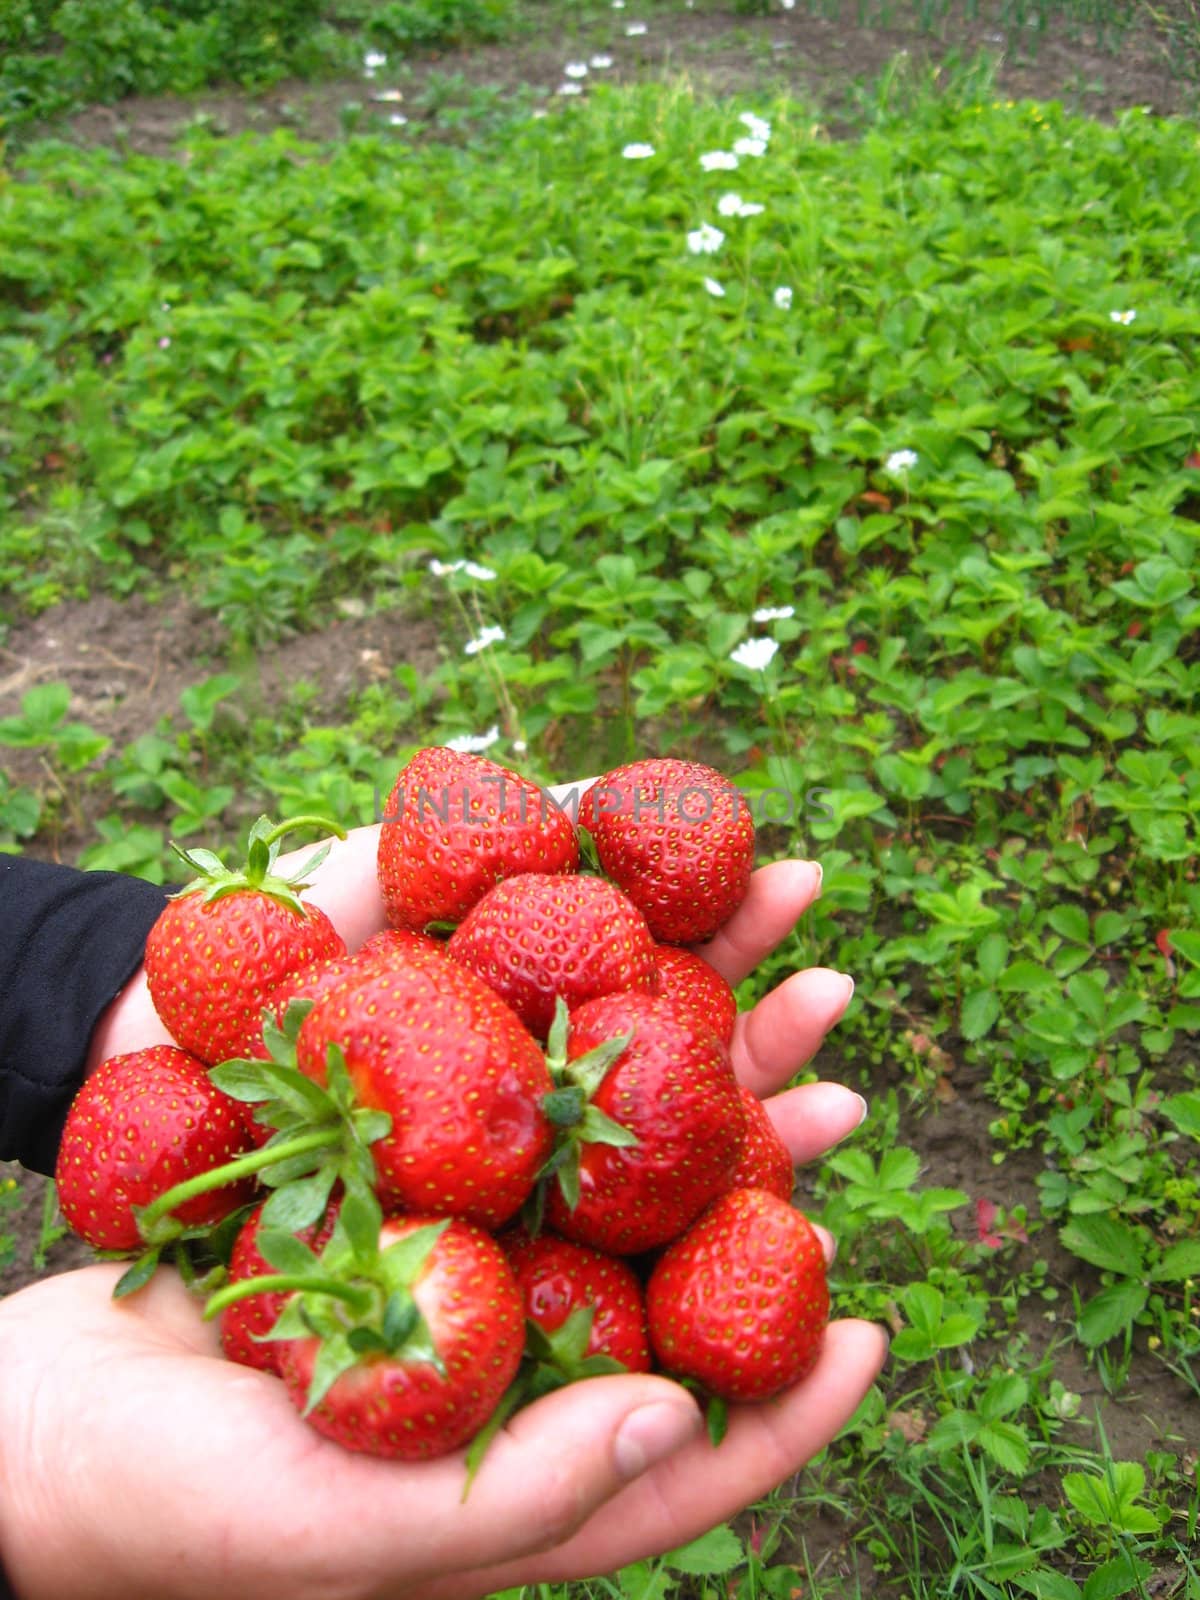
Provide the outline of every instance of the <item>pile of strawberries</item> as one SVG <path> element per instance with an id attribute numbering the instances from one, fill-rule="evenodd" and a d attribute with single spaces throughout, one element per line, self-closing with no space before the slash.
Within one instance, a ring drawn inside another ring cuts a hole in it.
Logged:
<path id="1" fill-rule="evenodd" d="M 398 1459 L 429 1458 L 487 1438 L 516 1407 L 557 1385 L 605 1372 L 663 1370 L 716 1401 L 766 1399 L 804 1375 L 816 1361 L 829 1309 L 820 1241 L 792 1202 L 791 1158 L 758 1100 L 737 1085 L 729 1055 L 737 1004 L 726 982 L 688 946 L 712 937 L 744 898 L 754 860 L 754 827 L 742 797 L 717 771 L 694 763 L 648 759 L 611 771 L 583 795 L 578 824 L 532 781 L 480 757 L 429 747 L 400 771 L 379 829 L 378 881 L 390 926 L 351 955 L 326 915 L 301 896 L 320 854 L 291 876 L 278 869 L 280 839 L 307 819 L 253 828 L 246 866 L 230 871 L 211 851 L 180 851 L 197 876 L 166 905 L 147 942 L 145 968 L 154 1005 L 176 1043 L 109 1059 L 83 1085 L 67 1118 L 56 1176 L 63 1215 L 97 1249 L 133 1257 L 117 1293 L 136 1292 L 167 1254 L 206 1297 L 228 1358 L 277 1374 L 314 1428 L 351 1449 Z"/>

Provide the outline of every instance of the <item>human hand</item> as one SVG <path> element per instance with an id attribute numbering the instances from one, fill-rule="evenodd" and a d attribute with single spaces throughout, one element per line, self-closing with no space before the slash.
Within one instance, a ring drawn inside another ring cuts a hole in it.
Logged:
<path id="1" fill-rule="evenodd" d="M 224 1361 L 216 1332 L 177 1278 L 164 1273 L 127 1301 L 110 1300 L 119 1267 L 100 1266 L 43 1281 L 0 1304 L 0 1553 L 19 1594 L 29 1600 L 106 1600 L 136 1592 L 167 1600 L 207 1600 L 215 1589 L 249 1600 L 470 1600 L 511 1585 L 597 1575 L 680 1544 L 737 1512 L 799 1470 L 847 1421 L 878 1372 L 886 1347 L 881 1329 L 859 1321 L 833 1322 L 815 1371 L 787 1394 L 764 1404 L 731 1408 L 728 1433 L 715 1455 L 691 1396 L 661 1376 L 613 1376 L 569 1386 L 516 1414 L 491 1444 L 465 1503 L 462 1454 L 412 1467 L 349 1454 L 299 1420 L 278 1380 Z M 823 968 L 794 974 L 740 1020 L 733 1051 L 739 1076 L 760 1095 L 769 1096 L 815 1051 L 850 999 L 849 980 Z M 745 975 L 787 932 L 818 891 L 820 873 L 809 863 L 781 862 L 758 870 L 742 908 L 703 952 L 733 982 Z M 850 1090 L 815 1083 L 771 1098 L 770 1112 L 798 1163 L 814 1160 L 859 1124 L 863 1104 Z M 343 845 L 339 885 L 373 867 L 372 829 Z M 345 934 L 355 944 L 372 928 Z"/>

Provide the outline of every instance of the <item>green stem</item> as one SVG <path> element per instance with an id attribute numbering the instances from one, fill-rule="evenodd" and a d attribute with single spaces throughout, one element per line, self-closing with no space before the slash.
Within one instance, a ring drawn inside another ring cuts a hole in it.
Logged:
<path id="1" fill-rule="evenodd" d="M 259 1294 L 303 1292 L 319 1293 L 341 1300 L 361 1314 L 370 1309 L 372 1298 L 370 1291 L 332 1279 L 297 1273 L 293 1274 L 272 1274 L 240 1281 L 226 1286 L 212 1295 L 204 1307 L 203 1318 L 209 1321 L 231 1305 Z"/>
<path id="2" fill-rule="evenodd" d="M 281 1144 L 260 1148 L 223 1165 L 179 1183 L 156 1198 L 140 1215 L 139 1226 L 145 1238 L 161 1218 L 192 1198 L 226 1186 L 292 1157 L 338 1144 L 344 1136 L 341 1126 L 303 1134 Z"/>
<path id="3" fill-rule="evenodd" d="M 269 846 L 287 833 L 303 826 L 313 826 L 332 833 L 338 838 L 344 840 L 347 832 L 336 823 L 325 817 L 304 815 L 293 818 L 287 819 L 276 826 L 263 836 L 262 843 Z"/>

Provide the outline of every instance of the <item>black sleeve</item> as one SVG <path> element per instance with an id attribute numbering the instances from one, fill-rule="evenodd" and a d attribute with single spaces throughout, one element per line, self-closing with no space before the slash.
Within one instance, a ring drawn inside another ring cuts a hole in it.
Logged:
<path id="1" fill-rule="evenodd" d="M 0 1159 L 17 1160 L 34 1171 L 53 1173 L 63 1123 L 73 1096 L 82 1079 L 92 1032 L 102 1013 L 140 966 L 148 932 L 167 901 L 168 891 L 137 879 L 110 872 L 92 872 L 0 854 Z"/>

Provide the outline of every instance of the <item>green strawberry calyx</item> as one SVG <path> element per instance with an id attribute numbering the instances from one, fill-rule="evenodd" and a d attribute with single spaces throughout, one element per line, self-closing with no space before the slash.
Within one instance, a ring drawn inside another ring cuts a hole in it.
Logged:
<path id="1" fill-rule="evenodd" d="M 450 1224 L 449 1217 L 425 1223 L 381 1249 L 382 1212 L 376 1197 L 368 1192 L 345 1196 L 329 1240 L 319 1255 L 287 1229 L 260 1227 L 254 1243 L 274 1272 L 221 1287 L 207 1301 L 202 1315 L 209 1321 L 232 1304 L 260 1293 L 286 1292 L 290 1297 L 272 1329 L 261 1337 L 264 1342 L 316 1338 L 321 1340 L 305 1405 L 305 1415 L 318 1405 L 338 1378 L 365 1360 L 382 1355 L 398 1361 L 428 1363 L 441 1375 L 446 1370 L 413 1292 L 443 1232 Z"/>
<path id="2" fill-rule="evenodd" d="M 542 1110 L 557 1132 L 553 1150 L 540 1170 L 534 1192 L 523 1216 L 527 1227 L 535 1234 L 540 1228 L 547 1182 L 556 1179 L 566 1202 L 572 1210 L 578 1205 L 580 1193 L 580 1159 L 583 1146 L 595 1143 L 627 1148 L 640 1143 L 639 1137 L 595 1105 L 593 1097 L 609 1071 L 632 1040 L 632 1031 L 612 1037 L 572 1060 L 567 1057 L 569 1018 L 567 1007 L 561 997 L 556 1001 L 555 1016 L 547 1039 L 546 1056 L 554 1086 L 542 1099 Z"/>
<path id="3" fill-rule="evenodd" d="M 359 1106 L 342 1052 L 335 1044 L 329 1045 L 325 1087 L 300 1072 L 296 1065 L 296 1038 L 313 1002 L 298 1000 L 289 1005 L 281 1027 L 268 1012 L 264 1013 L 263 1033 L 270 1059 L 234 1059 L 210 1068 L 209 1078 L 223 1093 L 243 1103 L 256 1105 L 255 1121 L 275 1131 L 263 1146 L 174 1186 L 134 1213 L 149 1255 L 186 1233 L 172 1212 L 192 1198 L 254 1175 L 272 1191 L 263 1208 L 262 1229 L 298 1232 L 323 1218 L 335 1184 L 340 1183 L 346 1196 L 372 1197 L 376 1173 L 369 1146 L 391 1130 L 389 1114 Z M 138 1287 L 144 1279 L 132 1281 L 122 1292 Z"/>
<path id="4" fill-rule="evenodd" d="M 257 891 L 301 914 L 305 911 L 299 892 L 310 886 L 312 875 L 325 859 L 331 846 L 328 841 L 299 867 L 288 873 L 275 871 L 284 835 L 303 827 L 315 827 L 344 840 L 347 832 L 337 824 L 319 816 L 301 815 L 274 825 L 266 815 L 259 817 L 250 829 L 246 859 L 242 867 L 230 868 L 212 851 L 199 847 L 188 849 L 172 841 L 171 848 L 196 875 L 176 893 L 175 899 L 197 893 L 206 905 L 236 892 Z"/>

